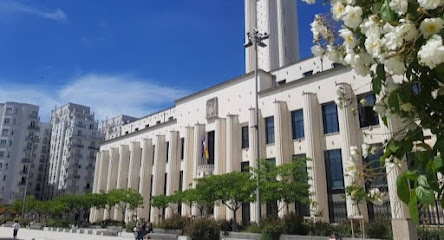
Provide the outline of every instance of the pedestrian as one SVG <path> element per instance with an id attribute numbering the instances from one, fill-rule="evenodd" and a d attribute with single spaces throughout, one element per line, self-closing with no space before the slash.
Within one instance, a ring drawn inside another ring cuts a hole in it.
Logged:
<path id="1" fill-rule="evenodd" d="M 329 240 L 342 240 L 342 239 L 339 235 L 338 233 L 333 232 L 330 236 Z"/>
<path id="2" fill-rule="evenodd" d="M 136 222 L 136 226 L 135 228 L 137 232 L 136 233 L 136 240 L 143 240 L 144 237 L 146 233 L 146 223 L 143 217 Z"/>
<path id="3" fill-rule="evenodd" d="M 20 223 L 19 225 L 18 220 L 15 220 L 14 224 L 13 225 L 13 238 L 15 239 L 17 238 L 17 234 L 20 227 Z"/>
<path id="4" fill-rule="evenodd" d="M 147 222 L 149 223 L 146 223 L 146 228 L 147 230 L 145 234 L 152 233 L 153 231 L 153 226 L 151 222 Z M 149 235 L 148 238 L 149 240 Z"/>

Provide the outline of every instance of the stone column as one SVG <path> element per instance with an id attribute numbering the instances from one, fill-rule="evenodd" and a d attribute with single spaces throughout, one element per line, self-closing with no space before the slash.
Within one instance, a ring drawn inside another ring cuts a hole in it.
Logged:
<path id="1" fill-rule="evenodd" d="M 291 162 L 292 159 L 293 145 L 291 133 L 292 133 L 291 120 L 288 108 L 286 102 L 276 101 L 274 104 L 275 109 L 274 114 L 275 138 L 276 165 L 280 165 Z M 279 216 L 281 217 L 287 214 L 287 209 L 284 202 L 279 201 L 278 206 L 281 211 L 279 211 Z"/>
<path id="2" fill-rule="evenodd" d="M 98 194 L 98 185 L 97 187 L 99 180 L 98 181 L 98 176 L 101 154 L 103 154 L 99 151 L 96 155 L 96 161 L 94 167 L 95 165 L 94 177 L 92 193 L 96 194 L 97 192 Z M 91 208 L 90 211 L 89 221 L 92 223 L 96 221 L 97 209 L 98 208 Z"/>
<path id="3" fill-rule="evenodd" d="M 184 139 L 184 159 L 183 180 L 183 184 L 182 188 L 184 191 L 192 187 L 193 177 L 193 159 L 194 137 L 194 128 L 192 127 L 187 127 L 185 128 Z M 190 216 L 191 214 L 191 210 L 189 206 L 190 205 L 184 204 L 182 206 L 182 216 Z"/>
<path id="4" fill-rule="evenodd" d="M 177 131 L 170 131 L 170 135 L 168 159 L 168 178 L 167 182 L 166 195 L 172 195 L 179 190 L 180 163 L 180 152 L 178 151 L 179 147 L 179 135 Z M 170 208 L 166 212 L 166 218 L 169 218 L 172 214 L 177 213 L 177 206 L 174 206 L 175 210 Z M 171 211 L 174 210 L 174 212 Z"/>
<path id="5" fill-rule="evenodd" d="M 215 163 L 214 174 L 218 175 L 226 173 L 226 119 L 220 118 L 215 120 Z M 226 206 L 220 205 L 215 207 L 214 211 L 214 215 L 216 220 L 226 220 Z"/>
<path id="6" fill-rule="evenodd" d="M 139 180 L 140 176 L 141 158 L 141 150 L 140 143 L 138 142 L 131 142 L 129 148 L 130 146 L 130 157 L 129 164 L 128 177 L 128 181 L 127 188 L 135 190 L 137 193 L 139 190 Z M 125 217 L 125 222 L 132 221 L 133 214 L 134 216 L 136 213 L 133 209 L 129 209 Z"/>
<path id="7" fill-rule="evenodd" d="M 143 208 L 138 208 L 138 215 L 139 219 L 144 217 L 147 221 L 149 217 L 150 206 L 151 180 L 152 171 L 153 153 L 153 145 L 151 139 L 142 139 L 142 158 L 140 170 L 140 175 L 139 192 L 143 197 L 144 201 Z"/>
<path id="8" fill-rule="evenodd" d="M 100 156 L 100 164 L 95 166 L 97 170 L 98 168 L 97 175 L 94 176 L 97 177 L 98 181 L 97 182 L 97 193 L 105 192 L 107 187 L 107 181 L 109 165 L 110 164 L 109 151 L 107 150 L 102 150 Z M 95 221 L 103 221 L 104 219 L 104 209 L 98 209 L 95 217 Z"/>
<path id="9" fill-rule="evenodd" d="M 344 103 L 342 107 L 338 107 L 338 117 L 341 140 L 341 146 L 344 181 L 344 188 L 352 185 L 354 180 L 358 182 L 362 186 L 364 186 L 364 181 L 361 177 L 355 176 L 355 180 L 350 176 L 348 176 L 345 170 L 349 161 L 353 161 L 360 170 L 363 165 L 362 158 L 357 159 L 353 159 L 350 153 L 350 146 L 355 146 L 361 148 L 362 141 L 358 139 L 359 131 L 359 122 L 355 113 L 353 113 L 353 109 L 357 110 L 357 105 L 356 98 L 350 85 L 346 83 L 339 83 L 337 86 L 337 90 L 343 92 L 345 99 L 352 99 L 351 102 Z M 347 211 L 347 215 L 349 218 L 353 216 L 363 216 L 365 220 L 368 220 L 368 212 L 366 202 L 359 204 L 359 208 L 348 196 L 346 200 Z"/>
<path id="10" fill-rule="evenodd" d="M 322 119 L 320 106 L 316 94 L 312 93 L 303 93 L 304 105 L 303 111 L 304 117 L 304 126 L 305 138 L 307 146 L 307 150 L 306 157 L 312 160 L 307 162 L 307 166 L 309 170 L 308 174 L 311 179 L 309 180 L 310 186 L 310 191 L 312 194 L 312 202 L 310 211 L 313 218 L 317 213 L 322 213 L 322 216 L 316 218 L 328 223 L 329 221 L 328 200 L 325 165 L 322 143 L 321 130 L 322 130 L 321 119 Z"/>
<path id="11" fill-rule="evenodd" d="M 106 188 L 106 192 L 108 192 L 113 189 L 116 189 L 117 185 L 117 179 L 119 164 L 119 149 L 117 148 L 111 148 L 110 155 L 110 162 L 108 170 L 107 183 Z M 114 206 L 111 206 L 109 212 L 105 210 L 104 219 L 105 220 L 111 220 L 111 216 L 114 216 Z"/>
<path id="12" fill-rule="evenodd" d="M 120 155 L 117 179 L 117 185 L 116 189 L 127 189 L 128 183 L 128 179 L 129 165 L 130 159 L 129 146 L 127 145 L 120 145 L 119 150 Z M 117 221 L 125 220 L 121 210 L 122 207 L 121 204 L 117 204 L 115 208 L 114 215 L 114 219 Z"/>
<path id="13" fill-rule="evenodd" d="M 394 240 L 417 240 L 418 238 L 416 224 L 412 220 L 407 205 L 402 202 L 399 198 L 397 194 L 397 177 L 408 169 L 407 164 L 405 156 L 402 160 L 393 160 L 396 162 L 400 162 L 400 165 L 396 164 L 393 166 L 387 165 L 386 169 L 387 175 L 387 180 L 389 197 L 390 201 L 392 221 L 393 237 Z M 391 115 L 392 117 L 387 119 L 388 129 L 391 134 L 400 131 L 406 127 L 398 115 Z"/>
<path id="14" fill-rule="evenodd" d="M 265 155 L 265 140 L 264 133 L 260 132 L 264 130 L 264 123 L 261 114 L 259 110 L 259 131 L 257 131 L 256 118 L 256 112 L 254 108 L 249 109 L 250 114 L 249 121 L 249 166 L 257 169 L 257 159 L 263 158 Z M 259 204 L 255 202 L 250 203 L 250 220 L 253 222 L 258 222 L 258 218 L 259 220 L 261 216 L 257 216 L 257 209 L 259 206 Z M 259 155 L 258 157 L 257 144 L 257 139 L 259 135 L 259 145 L 264 146 L 263 149 L 259 149 Z M 261 209 L 261 214 L 264 213 L 264 206 Z"/>
<path id="15" fill-rule="evenodd" d="M 227 173 L 234 172 L 239 172 L 241 169 L 241 127 L 239 123 L 238 115 L 227 115 L 226 132 L 226 154 L 227 164 L 226 169 Z M 226 219 L 229 220 L 234 218 L 233 211 L 227 208 L 226 211 Z M 236 214 L 238 218 L 236 221 L 241 222 L 241 209 L 239 209 Z"/>
<path id="16" fill-rule="evenodd" d="M 156 140 L 154 158 L 154 165 L 152 191 L 152 196 L 159 196 L 165 194 L 164 189 L 165 184 L 166 152 L 166 143 L 164 135 L 157 135 Z M 151 208 L 151 212 L 150 221 L 154 223 L 159 223 L 162 218 L 163 220 L 163 210 L 156 208 Z"/>

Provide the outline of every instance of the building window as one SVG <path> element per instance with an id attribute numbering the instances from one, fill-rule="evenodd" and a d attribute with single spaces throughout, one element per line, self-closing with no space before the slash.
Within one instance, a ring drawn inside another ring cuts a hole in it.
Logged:
<path id="1" fill-rule="evenodd" d="M 8 136 L 9 132 L 9 129 L 3 129 L 2 132 L 2 136 Z"/>
<path id="2" fill-rule="evenodd" d="M 153 145 L 153 156 L 152 165 L 156 164 L 155 163 L 155 145 Z"/>
<path id="3" fill-rule="evenodd" d="M 242 140 L 241 147 L 244 149 L 249 147 L 249 126 L 244 126 L 241 128 Z"/>
<path id="4" fill-rule="evenodd" d="M 337 111 L 337 107 L 335 103 L 331 102 L 332 103 L 327 103 L 323 105 L 322 106 L 323 124 L 324 130 L 324 134 L 334 133 L 339 132 L 339 125 Z"/>
<path id="5" fill-rule="evenodd" d="M 274 126 L 274 117 L 272 116 L 270 117 L 265 118 L 265 122 L 266 140 L 266 144 L 271 144 L 275 143 Z"/>
<path id="6" fill-rule="evenodd" d="M 342 157 L 340 148 L 335 150 L 328 150 L 324 152 L 325 154 L 326 170 L 327 176 L 328 188 L 331 190 L 339 190 L 344 189 L 344 180 L 343 176 Z"/>
<path id="7" fill-rule="evenodd" d="M 168 163 L 169 153 L 169 142 L 166 142 L 166 163 Z"/>
<path id="8" fill-rule="evenodd" d="M 313 75 L 313 70 L 305 72 L 304 71 L 303 76 L 306 77 Z"/>
<path id="9" fill-rule="evenodd" d="M 6 146 L 7 142 L 7 140 L 0 140 L 0 146 Z"/>
<path id="10" fill-rule="evenodd" d="M 365 166 L 372 169 L 371 171 L 372 171 L 376 174 L 382 176 L 387 173 L 385 168 L 381 168 L 381 164 L 380 159 L 384 152 L 384 151 L 381 145 L 373 145 L 372 148 L 379 149 L 375 152 L 367 154 L 369 155 L 364 159 Z M 376 177 L 378 178 L 373 179 L 373 181 L 366 182 L 366 186 L 377 187 L 387 187 L 387 183 L 386 178 Z M 407 155 L 407 161 L 410 160 L 408 159 L 409 155 Z"/>
<path id="11" fill-rule="evenodd" d="M 296 110 L 291 112 L 292 127 L 293 139 L 300 139 L 304 138 L 304 129 L 303 114 L 303 110 Z"/>
<path id="12" fill-rule="evenodd" d="M 208 164 L 214 164 L 214 159 L 215 141 L 215 131 L 212 131 L 208 132 L 208 151 L 209 158 L 208 160 Z"/>
<path id="13" fill-rule="evenodd" d="M 241 162 L 241 172 L 248 172 L 250 171 L 249 166 L 249 162 Z"/>
<path id="14" fill-rule="evenodd" d="M 10 124 L 10 118 L 5 118 L 4 121 L 5 126 L 6 125 Z"/>
<path id="15" fill-rule="evenodd" d="M 185 159 L 184 158 L 184 142 L 185 142 L 184 138 L 181 138 L 181 160 Z"/>
<path id="16" fill-rule="evenodd" d="M 376 98 L 374 93 L 369 94 L 361 95 L 357 97 L 358 103 L 358 107 L 360 126 L 362 128 L 370 126 L 379 125 L 379 118 L 377 113 L 373 110 L 373 106 L 375 105 Z M 365 105 L 361 104 L 361 100 L 366 102 Z"/>

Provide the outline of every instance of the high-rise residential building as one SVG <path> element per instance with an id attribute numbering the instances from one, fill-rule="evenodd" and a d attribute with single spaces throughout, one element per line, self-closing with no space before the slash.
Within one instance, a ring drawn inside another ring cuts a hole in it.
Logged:
<path id="1" fill-rule="evenodd" d="M 136 121 L 138 118 L 133 117 L 125 115 L 120 115 L 115 117 L 102 121 L 102 126 L 101 130 L 105 141 L 123 135 L 122 132 L 122 126 L 129 123 Z"/>
<path id="2" fill-rule="evenodd" d="M 51 139 L 49 169 L 49 180 L 48 178 L 49 188 L 48 197 L 51 198 L 61 194 L 83 194 L 92 190 L 95 160 L 97 151 L 102 140 L 102 136 L 98 127 L 98 123 L 94 118 L 94 113 L 92 113 L 90 107 L 69 103 L 52 111 L 51 120 Z"/>
<path id="3" fill-rule="evenodd" d="M 258 68 L 267 71 L 275 70 L 294 63 L 299 60 L 299 47 L 298 30 L 297 9 L 295 0 L 245 0 L 245 30 L 247 38 L 247 33 L 251 32 L 255 29 L 262 33 L 267 33 L 270 38 L 264 41 L 267 46 L 259 48 L 258 57 Z M 253 47 L 245 49 L 246 65 L 246 73 L 253 71 L 255 67 L 255 49 Z"/>
<path id="4" fill-rule="evenodd" d="M 44 184 L 46 175 L 44 171 L 47 160 L 47 153 L 49 146 L 49 134 L 50 130 L 48 124 L 40 123 L 39 114 L 39 107 L 34 105 L 14 102 L 7 102 L 5 103 L 0 103 L 0 198 L 0 203 L 11 204 L 14 200 L 23 198 L 26 190 L 26 195 L 35 195 L 38 199 L 42 199 L 42 192 L 45 186 Z M 26 189 L 26 182 L 28 182 L 28 186 Z"/>

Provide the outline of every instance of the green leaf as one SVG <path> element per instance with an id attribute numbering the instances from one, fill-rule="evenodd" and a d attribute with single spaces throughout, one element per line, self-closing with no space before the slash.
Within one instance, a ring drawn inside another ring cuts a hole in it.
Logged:
<path id="1" fill-rule="evenodd" d="M 395 110 L 399 111 L 399 104 L 400 106 L 399 101 L 398 93 L 399 91 L 397 90 L 393 90 L 395 91 L 391 92 L 388 98 L 388 104 L 389 106 L 394 108 Z"/>
<path id="2" fill-rule="evenodd" d="M 392 153 L 394 153 L 402 147 L 401 143 L 395 141 L 391 141 L 389 144 L 388 148 L 389 148 Z"/>
<path id="3" fill-rule="evenodd" d="M 408 204 L 410 214 L 413 221 L 417 224 L 419 224 L 419 219 L 418 202 L 417 197 L 415 192 L 413 192 L 410 197 Z"/>
<path id="4" fill-rule="evenodd" d="M 418 178 L 418 171 L 416 170 L 407 170 L 404 174 L 405 177 L 410 180 L 416 181 Z"/>
<path id="5" fill-rule="evenodd" d="M 390 5 L 390 0 L 385 0 L 382 4 L 380 9 L 381 17 L 384 20 L 389 22 L 392 21 L 396 20 L 396 15 L 392 9 L 390 8 L 389 3 Z"/>
<path id="6" fill-rule="evenodd" d="M 444 138 L 439 139 L 439 137 L 437 141 L 435 144 L 434 149 L 440 151 L 438 152 L 444 153 Z"/>
<path id="7" fill-rule="evenodd" d="M 409 187 L 408 180 L 404 175 L 399 175 L 397 179 L 397 192 L 398 196 L 403 202 L 407 204 L 409 201 L 411 197 L 410 195 L 410 191 Z"/>
<path id="8" fill-rule="evenodd" d="M 382 86 L 382 80 L 379 76 L 375 76 L 372 80 L 372 89 L 374 93 L 379 94 L 381 92 Z"/>
<path id="9" fill-rule="evenodd" d="M 434 163 L 434 169 L 437 171 L 439 171 L 443 169 L 444 165 L 444 161 L 442 156 L 440 155 L 436 156 L 435 156 L 433 163 Z"/>
<path id="10" fill-rule="evenodd" d="M 428 183 L 427 178 L 425 175 L 420 175 L 417 180 L 419 185 L 420 186 L 428 188 L 430 187 Z"/>
<path id="11" fill-rule="evenodd" d="M 430 205 L 434 204 L 435 200 L 435 196 L 432 190 L 424 187 L 422 186 L 418 186 L 415 190 L 415 192 L 419 200 L 426 205 Z"/>

